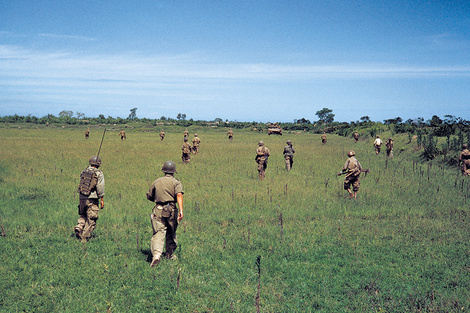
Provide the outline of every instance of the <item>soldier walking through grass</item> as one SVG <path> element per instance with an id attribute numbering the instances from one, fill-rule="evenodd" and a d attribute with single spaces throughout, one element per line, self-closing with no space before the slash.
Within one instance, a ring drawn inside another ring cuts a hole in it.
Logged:
<path id="1" fill-rule="evenodd" d="M 197 134 L 198 133 L 194 134 L 194 138 L 190 141 L 192 141 L 192 153 L 194 154 L 198 154 L 199 152 L 199 146 L 201 141 Z"/>
<path id="2" fill-rule="evenodd" d="M 386 148 L 386 155 L 392 159 L 393 159 L 393 147 L 394 143 L 392 138 L 390 137 L 386 142 L 385 144 Z"/>
<path id="3" fill-rule="evenodd" d="M 338 176 L 346 174 L 344 182 L 344 189 L 348 191 L 350 198 L 357 198 L 357 193 L 359 189 L 360 183 L 359 178 L 362 168 L 360 163 L 355 157 L 355 152 L 351 150 L 347 153 L 348 158 L 345 163 L 340 173 L 338 173 Z M 350 189 L 352 185 L 352 190 Z"/>
<path id="4" fill-rule="evenodd" d="M 165 132 L 162 130 L 159 134 L 161 141 L 163 141 L 165 136 Z"/>
<path id="5" fill-rule="evenodd" d="M 96 222 L 98 218 L 98 213 L 100 209 L 98 205 L 101 204 L 101 209 L 104 209 L 104 198 L 105 185 L 104 174 L 99 168 L 101 165 L 101 159 L 97 156 L 92 156 L 89 160 L 89 166 L 81 172 L 79 186 L 77 191 L 79 192 L 79 216 L 78 223 L 75 227 L 74 231 L 77 238 L 85 242 L 90 238 L 92 233 L 96 226 Z"/>
<path id="6" fill-rule="evenodd" d="M 355 143 L 357 143 L 357 142 L 359 138 L 359 134 L 356 130 L 355 133 L 353 135 Z"/>
<path id="7" fill-rule="evenodd" d="M 325 132 L 324 131 L 321 137 L 322 144 L 326 144 L 327 142 L 327 136 Z"/>
<path id="8" fill-rule="evenodd" d="M 190 163 L 191 146 L 190 146 L 188 142 L 188 138 L 186 137 L 185 136 L 184 141 L 182 147 L 182 159 L 183 163 Z"/>
<path id="9" fill-rule="evenodd" d="M 90 134 L 89 128 L 87 128 L 87 130 L 85 132 L 85 139 L 88 139 Z"/>
<path id="10" fill-rule="evenodd" d="M 290 171 L 292 167 L 293 163 L 293 158 L 295 151 L 295 150 L 292 144 L 291 140 L 287 140 L 287 146 L 284 147 L 284 151 L 283 152 L 285 160 L 285 163 L 287 171 Z"/>
<path id="11" fill-rule="evenodd" d="M 460 166 L 462 175 L 466 176 L 470 176 L 470 151 L 468 150 L 468 146 L 467 144 L 463 144 L 462 146 L 462 150 L 459 155 L 458 162 Z"/>
<path id="12" fill-rule="evenodd" d="M 270 156 L 270 152 L 268 148 L 264 146 L 264 142 L 259 140 L 258 145 L 259 147 L 257 148 L 256 153 L 255 161 L 256 161 L 258 165 L 257 167 L 259 174 L 259 179 L 262 180 L 265 178 L 265 171 L 267 167 L 268 156 L 269 157 Z"/>
<path id="13" fill-rule="evenodd" d="M 232 142 L 234 133 L 232 129 L 233 128 L 230 128 L 227 134 L 228 136 L 229 142 Z"/>
<path id="14" fill-rule="evenodd" d="M 161 170 L 165 175 L 155 180 L 152 184 L 146 196 L 148 200 L 154 202 L 155 205 L 150 216 L 153 231 L 153 235 L 151 239 L 151 243 L 152 261 L 149 267 L 154 267 L 159 263 L 163 253 L 164 245 L 165 247 L 165 255 L 167 259 L 175 260 L 176 256 L 174 253 L 177 247 L 176 232 L 178 224 L 183 218 L 183 187 L 181 182 L 173 176 L 177 173 L 175 163 L 171 161 L 166 161 L 163 165 Z"/>
<path id="15" fill-rule="evenodd" d="M 125 140 L 126 138 L 126 134 L 124 130 L 122 128 L 119 134 L 121 139 L 121 140 Z"/>
<path id="16" fill-rule="evenodd" d="M 382 143 L 383 143 L 379 136 L 380 135 L 377 135 L 375 140 L 373 144 L 374 146 L 376 155 L 380 154 L 381 148 Z"/>

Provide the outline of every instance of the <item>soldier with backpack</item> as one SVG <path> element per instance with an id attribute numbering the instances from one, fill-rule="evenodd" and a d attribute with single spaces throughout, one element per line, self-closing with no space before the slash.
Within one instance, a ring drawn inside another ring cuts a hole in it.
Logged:
<path id="1" fill-rule="evenodd" d="M 182 159 L 183 163 L 190 163 L 191 146 L 190 146 L 188 142 L 188 138 L 186 137 L 184 137 L 184 142 L 182 146 Z"/>
<path id="2" fill-rule="evenodd" d="M 361 164 L 359 162 L 355 157 L 355 152 L 351 150 L 347 153 L 348 158 L 345 163 L 340 173 L 338 173 L 338 176 L 346 174 L 344 182 L 344 190 L 347 190 L 351 198 L 356 199 L 360 184 L 359 177 L 362 170 Z M 352 185 L 352 191 L 350 190 Z"/>
<path id="3" fill-rule="evenodd" d="M 79 217 L 78 222 L 74 229 L 76 237 L 84 242 L 87 242 L 96 226 L 96 221 L 98 218 L 98 213 L 100 209 L 99 204 L 103 210 L 104 206 L 104 198 L 105 185 L 104 174 L 99 168 L 101 165 L 101 159 L 97 156 L 92 156 L 89 160 L 89 166 L 81 172 L 80 181 L 77 192 L 79 193 L 79 204 L 78 209 Z"/>
<path id="4" fill-rule="evenodd" d="M 263 141 L 259 141 L 258 144 L 259 147 L 257 148 L 256 153 L 255 161 L 257 162 L 258 166 L 257 168 L 259 173 L 259 179 L 262 180 L 265 178 L 265 171 L 267 167 L 267 162 L 270 155 L 270 153 L 269 149 L 265 146 Z"/>

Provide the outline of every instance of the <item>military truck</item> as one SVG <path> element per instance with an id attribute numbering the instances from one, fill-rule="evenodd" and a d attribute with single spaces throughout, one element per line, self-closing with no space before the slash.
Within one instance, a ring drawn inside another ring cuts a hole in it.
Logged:
<path id="1" fill-rule="evenodd" d="M 283 136 L 282 135 L 282 128 L 276 123 L 275 123 L 268 126 L 268 135 L 275 134 Z"/>

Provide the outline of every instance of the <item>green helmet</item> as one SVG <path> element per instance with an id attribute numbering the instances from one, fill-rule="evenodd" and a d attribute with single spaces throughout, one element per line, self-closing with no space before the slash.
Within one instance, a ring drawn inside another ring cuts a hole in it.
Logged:
<path id="1" fill-rule="evenodd" d="M 162 167 L 161 171 L 165 173 L 170 173 L 172 174 L 177 173 L 176 168 L 176 166 L 174 162 L 172 161 L 166 161 L 162 166 Z"/>
<path id="2" fill-rule="evenodd" d="M 92 156 L 89 160 L 89 164 L 95 166 L 99 167 L 100 165 L 101 167 L 101 158 L 97 156 Z"/>

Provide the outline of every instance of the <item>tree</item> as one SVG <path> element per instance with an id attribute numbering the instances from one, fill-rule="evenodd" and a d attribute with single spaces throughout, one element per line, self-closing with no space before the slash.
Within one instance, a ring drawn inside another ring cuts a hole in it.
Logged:
<path id="1" fill-rule="evenodd" d="M 323 109 L 318 111 L 315 113 L 318 117 L 320 122 L 326 123 L 330 123 L 334 121 L 334 114 L 331 113 L 333 112 L 332 110 L 327 108 L 323 108 Z"/>
<path id="2" fill-rule="evenodd" d="M 384 120 L 384 124 L 387 125 L 394 124 L 398 124 L 402 122 L 402 118 L 401 117 L 397 117 L 393 119 L 390 119 Z"/>
<path id="3" fill-rule="evenodd" d="M 442 120 L 436 115 L 433 115 L 431 119 L 431 120 L 428 121 L 430 126 L 434 127 L 438 127 L 442 124 Z"/>
<path id="4" fill-rule="evenodd" d="M 130 110 L 130 113 L 127 119 L 130 120 L 135 120 L 136 118 L 136 112 L 137 108 L 134 108 Z"/>
<path id="5" fill-rule="evenodd" d="M 72 117 L 73 115 L 73 111 L 70 111 L 64 110 L 59 113 L 59 117 Z"/>
<path id="6" fill-rule="evenodd" d="M 370 118 L 368 117 L 370 116 L 364 116 L 360 118 L 360 121 L 365 123 L 366 122 L 371 122 Z"/>
<path id="7" fill-rule="evenodd" d="M 311 124 L 310 120 L 303 118 L 299 119 L 294 120 L 294 123 L 297 124 Z"/>
<path id="8" fill-rule="evenodd" d="M 85 114 L 80 112 L 76 112 L 77 118 L 78 119 L 80 119 L 84 117 L 85 115 Z"/>

